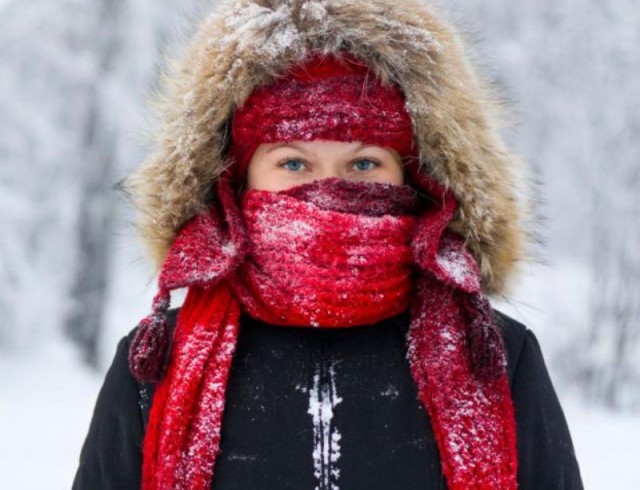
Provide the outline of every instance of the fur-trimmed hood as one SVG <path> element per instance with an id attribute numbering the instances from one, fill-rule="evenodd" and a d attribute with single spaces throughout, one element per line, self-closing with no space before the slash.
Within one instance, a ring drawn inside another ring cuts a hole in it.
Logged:
<path id="1" fill-rule="evenodd" d="M 453 191 L 461 205 L 449 227 L 464 237 L 481 270 L 484 292 L 493 295 L 503 295 L 522 261 L 529 258 L 527 248 L 532 242 L 531 211 L 527 202 L 529 180 L 526 165 L 506 147 L 499 133 L 503 109 L 491 85 L 476 72 L 464 53 L 463 38 L 428 5 L 419 0 L 233 0 L 221 2 L 210 16 L 204 18 L 180 59 L 168 61 L 161 88 L 151 99 L 162 124 L 154 138 L 152 151 L 141 167 L 122 182 L 140 212 L 139 230 L 156 266 L 160 267 L 180 227 L 211 202 L 212 185 L 229 162 L 226 157 L 229 119 L 256 86 L 268 83 L 305 58 L 310 51 L 335 52 L 345 50 L 364 60 L 383 82 L 396 82 L 404 93 L 420 155 L 421 168 Z"/>

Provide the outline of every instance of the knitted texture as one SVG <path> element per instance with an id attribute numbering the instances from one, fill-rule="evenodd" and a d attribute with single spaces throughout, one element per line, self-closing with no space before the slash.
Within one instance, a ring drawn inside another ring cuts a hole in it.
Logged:
<path id="1" fill-rule="evenodd" d="M 412 254 L 407 238 L 415 223 L 415 217 L 406 214 L 407 210 L 417 210 L 418 200 L 416 192 L 408 186 L 402 187 L 390 197 L 390 186 L 376 186 L 365 195 L 355 195 L 353 184 L 341 179 L 324 179 L 311 186 L 301 186 L 279 193 L 276 198 L 272 192 L 253 190 L 245 193 L 242 200 L 243 214 L 252 245 L 251 254 L 240 273 L 232 279 L 234 289 L 242 300 L 244 310 L 252 316 L 276 325 L 304 325 L 328 327 L 345 327 L 374 323 L 378 320 L 399 314 L 407 308 L 411 286 Z M 374 204 L 360 214 L 345 212 L 361 206 L 363 202 Z"/>
<path id="2" fill-rule="evenodd" d="M 234 175 L 238 181 L 243 177 L 251 157 L 260 144 L 290 141 L 309 141 L 316 140 L 353 141 L 393 148 L 402 156 L 413 155 L 411 119 L 405 108 L 404 96 L 396 84 L 384 85 L 359 61 L 345 53 L 338 57 L 334 55 L 316 54 L 272 84 L 255 89 L 244 103 L 234 114 L 231 130 L 232 151 L 235 158 Z"/>
<path id="3" fill-rule="evenodd" d="M 408 359 L 421 401 L 430 415 L 444 471 L 450 489 L 516 489 L 517 460 L 514 415 L 506 374 L 505 351 L 488 302 L 481 292 L 479 270 L 460 237 L 445 229 L 456 208 L 455 198 L 431 181 L 432 199 L 420 199 L 411 187 L 327 179 L 279 192 L 248 190 L 236 205 L 228 180 L 217 181 L 223 212 L 212 208 L 211 213 L 198 215 L 182 229 L 167 258 L 160 277 L 160 291 L 189 287 L 187 297 L 180 311 L 167 368 L 155 392 L 143 449 L 143 490 L 209 489 L 219 448 L 225 389 L 238 335 L 240 313 L 244 311 L 263 321 L 288 327 L 342 328 L 370 324 L 411 308 L 411 323 L 407 336 Z M 131 360 L 163 360 L 146 347 L 163 343 L 148 340 L 166 332 L 154 329 L 162 322 L 142 322 L 137 335 L 147 340 L 142 354 L 132 351 Z M 149 318 L 163 316 L 160 309 Z"/>

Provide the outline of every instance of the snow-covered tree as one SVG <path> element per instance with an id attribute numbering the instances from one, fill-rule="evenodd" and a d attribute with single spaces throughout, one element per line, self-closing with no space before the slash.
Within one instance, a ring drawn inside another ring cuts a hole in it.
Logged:
<path id="1" fill-rule="evenodd" d="M 590 295 L 583 298 L 584 320 L 572 323 L 567 312 L 576 297 L 572 291 L 557 291 L 566 298 L 540 307 L 553 309 L 549 316 L 556 320 L 556 325 L 535 325 L 539 329 L 554 330 L 548 336 L 565 339 L 548 357 L 567 383 L 579 386 L 589 399 L 612 406 L 640 407 L 640 180 L 640 85 L 637 81 L 640 65 L 637 47 L 640 43 L 640 7 L 631 0 L 614 0 L 610 2 L 567 0 L 517 3 L 500 0 L 487 0 L 480 2 L 453 2 L 454 12 L 472 35 L 474 47 L 510 100 L 518 126 L 509 136 L 541 176 L 541 215 L 548 247 L 541 252 L 559 263 L 567 260 L 580 263 L 591 272 Z"/>
<path id="2" fill-rule="evenodd" d="M 81 346 L 86 359 L 95 364 L 95 351 L 102 325 L 107 290 L 111 277 L 110 253 L 114 236 L 123 232 L 117 217 L 121 201 L 115 186 L 122 175 L 139 163 L 143 153 L 138 136 L 145 113 L 143 97 L 154 85 L 164 42 L 171 30 L 176 28 L 183 6 L 156 0 L 102 0 L 91 2 L 68 0 L 21 2 L 8 0 L 0 4 L 0 62 L 4 68 L 0 81 L 0 154 L 3 162 L 0 172 L 0 310 L 4 320 L 0 326 L 0 345 L 5 348 L 22 349 L 60 331 L 66 331 Z"/>

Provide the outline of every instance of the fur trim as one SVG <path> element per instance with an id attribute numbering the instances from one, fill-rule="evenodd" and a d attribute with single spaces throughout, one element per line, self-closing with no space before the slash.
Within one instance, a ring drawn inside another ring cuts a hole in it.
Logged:
<path id="1" fill-rule="evenodd" d="M 372 72 L 384 82 L 396 82 L 403 90 L 420 153 L 421 168 L 454 192 L 461 206 L 449 227 L 463 237 L 481 269 L 483 291 L 490 295 L 504 294 L 525 255 L 529 241 L 528 222 L 532 220 L 526 201 L 527 190 L 519 196 L 518 186 L 530 184 L 526 165 L 506 147 L 498 131 L 504 111 L 491 84 L 480 76 L 464 54 L 464 39 L 426 4 L 419 0 L 235 0 L 222 2 L 209 17 L 204 18 L 180 59 L 168 61 L 168 71 L 162 75 L 163 87 L 151 97 L 161 122 L 151 153 L 141 167 L 122 182 L 140 212 L 139 232 L 159 269 L 179 228 L 197 213 L 203 211 L 212 194 L 212 185 L 226 167 L 225 154 L 228 143 L 228 123 L 234 111 L 258 85 L 268 83 L 305 58 L 309 51 L 320 49 L 330 53 L 345 49 L 368 63 Z"/>

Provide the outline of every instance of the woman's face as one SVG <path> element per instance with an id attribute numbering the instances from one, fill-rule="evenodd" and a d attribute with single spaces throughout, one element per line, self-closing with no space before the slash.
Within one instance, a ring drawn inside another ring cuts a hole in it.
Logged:
<path id="1" fill-rule="evenodd" d="M 400 185 L 404 183 L 402 161 L 398 153 L 389 148 L 353 142 L 345 142 L 317 140 L 313 141 L 261 144 L 254 153 L 249 163 L 247 171 L 247 189 L 279 191 L 316 180 L 334 177 L 361 181 L 387 183 Z"/>

